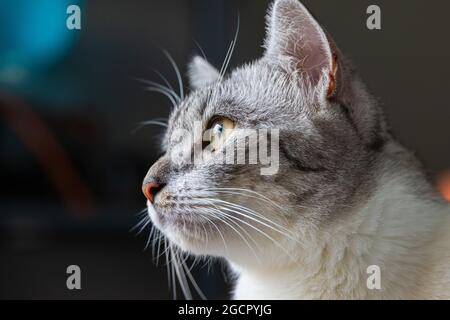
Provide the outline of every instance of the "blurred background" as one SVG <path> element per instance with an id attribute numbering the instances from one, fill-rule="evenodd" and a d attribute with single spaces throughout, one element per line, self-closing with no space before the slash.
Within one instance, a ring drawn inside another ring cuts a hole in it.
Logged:
<path id="1" fill-rule="evenodd" d="M 144 250 L 149 228 L 137 236 L 129 231 L 139 220 L 136 214 L 146 206 L 140 185 L 148 168 L 160 156 L 159 143 L 162 128 L 150 125 L 136 130 L 142 121 L 167 117 L 170 111 L 169 102 L 156 93 L 148 92 L 138 78 L 159 81 L 158 71 L 176 87 L 176 76 L 161 48 L 167 49 L 185 74 L 188 60 L 202 48 L 210 62 L 220 68 L 235 31 L 239 12 L 241 27 L 230 68 L 260 57 L 264 31 L 264 18 L 268 2 L 264 0 L 121 1 L 117 0 L 35 0 L 3 0 L 0 4 L 0 205 L 0 298 L 65 299 L 170 299 L 165 265 L 155 266 L 150 250 Z M 428 1 L 304 0 L 305 4 L 334 37 L 343 52 L 352 60 L 370 89 L 384 107 L 394 132 L 398 139 L 418 154 L 443 196 L 450 200 L 449 94 L 450 90 L 450 30 L 447 24 L 450 1 Z M 230 286 L 223 276 L 223 266 L 218 262 L 209 269 L 201 266 L 194 269 L 194 276 L 209 299 L 227 298 Z M 66 289 L 66 267 L 73 264 L 79 265 L 82 273 L 82 290 Z M 381 7 L 382 30 L 366 29 L 366 9 L 372 3 Z M 67 7 L 76 3 L 81 9 L 81 30 L 66 29 Z"/>

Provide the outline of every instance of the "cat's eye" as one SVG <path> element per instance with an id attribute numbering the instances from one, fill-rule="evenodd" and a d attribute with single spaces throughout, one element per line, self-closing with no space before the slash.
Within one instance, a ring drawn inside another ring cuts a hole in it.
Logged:
<path id="1" fill-rule="evenodd" d="M 225 117 L 214 117 L 208 126 L 207 131 L 209 134 L 209 143 L 211 151 L 218 150 L 225 142 L 231 133 L 232 129 L 235 127 L 235 123 L 231 120 Z"/>

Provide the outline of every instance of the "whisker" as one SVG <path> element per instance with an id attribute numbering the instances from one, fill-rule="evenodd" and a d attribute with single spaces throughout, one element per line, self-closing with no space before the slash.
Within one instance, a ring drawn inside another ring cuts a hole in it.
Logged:
<path id="1" fill-rule="evenodd" d="M 204 294 L 200 288 L 192 275 L 190 271 L 190 268 L 189 270 L 183 261 L 182 266 L 185 270 L 186 275 L 187 275 L 191 282 L 194 287 L 194 288 L 201 298 L 203 300 L 207 300 L 206 296 Z"/>
<path id="2" fill-rule="evenodd" d="M 162 85 L 154 81 L 138 78 L 135 79 L 145 84 L 149 85 L 150 88 L 156 88 L 160 89 L 164 91 L 168 94 L 172 96 L 177 103 L 181 102 L 180 101 L 180 98 L 176 92 L 172 89 L 168 87 Z"/>
<path id="3" fill-rule="evenodd" d="M 229 202 L 224 200 L 216 199 L 210 199 L 214 202 L 222 203 L 224 207 L 228 208 L 227 210 L 243 215 L 243 211 L 251 215 L 245 215 L 246 217 L 259 223 L 283 235 L 288 236 L 291 240 L 298 241 L 294 237 L 290 230 L 276 223 L 259 213 L 253 210 L 246 207 Z M 261 221 L 255 218 L 259 218 L 265 221 Z M 234 211 L 238 209 L 242 211 Z M 266 224 L 270 223 L 273 225 Z M 266 221 L 267 223 L 263 222 Z"/>
<path id="4" fill-rule="evenodd" d="M 180 266 L 179 257 L 177 252 L 173 252 L 176 250 L 172 250 L 173 259 L 172 263 L 174 266 L 177 277 L 182 291 L 186 299 L 191 300 L 192 300 L 192 295 L 184 273 Z"/>
<path id="5" fill-rule="evenodd" d="M 149 217 L 147 220 L 141 227 L 136 234 L 137 235 L 141 234 L 142 232 L 147 226 L 151 221 L 151 220 Z"/>
<path id="6" fill-rule="evenodd" d="M 147 210 L 149 209 L 145 208 L 143 209 L 134 215 L 137 216 L 145 215 L 147 214 Z"/>
<path id="7" fill-rule="evenodd" d="M 233 45 L 233 40 L 232 42 L 231 40 L 230 45 L 226 54 L 220 70 L 219 73 L 219 79 L 217 83 L 219 84 L 221 81 L 223 77 L 222 73 L 224 72 L 224 67 L 228 58 L 229 55 L 232 49 Z"/>
<path id="8" fill-rule="evenodd" d="M 169 99 L 172 104 L 173 108 L 176 108 L 177 106 L 177 104 L 175 100 L 171 94 L 164 90 L 156 87 L 150 87 L 146 88 L 147 91 L 156 92 L 160 93 L 164 95 Z"/>
<path id="9" fill-rule="evenodd" d="M 142 217 L 138 223 L 134 226 L 131 228 L 130 228 L 129 232 L 132 232 L 137 229 L 144 224 L 144 225 L 149 222 L 150 218 L 146 215 L 147 216 Z M 139 233 L 138 231 L 137 236 Z"/>
<path id="10" fill-rule="evenodd" d="M 270 240 L 286 254 L 291 260 L 295 262 L 295 260 L 288 251 L 276 241 L 266 233 L 257 227 L 233 215 L 228 214 L 224 213 L 225 214 L 229 216 L 229 217 L 238 221 L 248 226 L 264 236 Z M 219 210 L 225 209 L 227 208 L 220 207 Z"/>
<path id="11" fill-rule="evenodd" d="M 225 238 L 224 237 L 222 233 L 215 223 L 211 220 L 206 217 L 203 218 L 205 219 L 218 231 L 219 235 L 221 238 L 223 242 L 224 246 L 224 248 L 227 254 L 229 253 L 228 248 L 226 244 Z"/>
<path id="12" fill-rule="evenodd" d="M 178 80 L 179 86 L 179 93 L 181 100 L 184 100 L 184 94 L 183 83 L 181 75 L 178 67 L 171 55 L 169 54 L 167 50 L 163 49 L 163 52 L 170 62 L 176 74 Z"/>
<path id="13" fill-rule="evenodd" d="M 134 133 L 138 130 L 145 126 L 150 125 L 157 125 L 166 128 L 168 127 L 168 124 L 164 122 L 155 119 L 153 120 L 149 120 L 141 122 L 138 125 L 138 126 L 131 132 Z"/>
<path id="14" fill-rule="evenodd" d="M 194 39 L 194 42 L 200 51 L 204 59 L 207 60 L 207 57 L 203 49 L 199 43 Z"/>
<path id="15" fill-rule="evenodd" d="M 235 228 L 230 224 L 232 222 L 242 230 L 249 236 L 248 232 L 235 222 L 231 220 L 226 216 L 219 210 L 210 208 L 211 212 L 214 212 L 222 215 L 222 218 L 215 215 L 214 217 L 226 225 L 230 227 L 233 231 L 237 233 L 240 238 L 242 239 L 252 252 L 260 264 L 260 259 L 253 248 L 245 237 Z M 223 219 L 225 219 L 226 218 L 230 223 Z M 256 242 L 252 239 L 256 246 Z M 259 246 L 258 249 L 260 250 Z"/>
<path id="16" fill-rule="evenodd" d="M 156 226 L 152 225 L 148 238 L 146 242 L 146 244 L 143 250 L 144 251 L 146 251 L 148 247 L 150 244 L 151 240 L 156 228 L 154 227 Z"/>
<path id="17" fill-rule="evenodd" d="M 155 262 L 158 267 L 160 255 L 161 242 L 164 237 L 164 236 L 158 238 L 157 251 L 156 258 L 156 262 Z"/>
<path id="18" fill-rule="evenodd" d="M 163 237 L 163 236 L 159 230 L 155 228 L 154 237 L 153 235 L 152 244 L 152 254 L 153 260 L 156 260 L 156 255 L 157 249 L 156 251 L 156 246 L 159 241 L 160 238 Z"/>
<path id="19" fill-rule="evenodd" d="M 169 255 L 167 251 L 168 249 L 167 242 L 164 242 L 165 251 L 164 249 L 166 264 L 166 268 L 168 280 L 168 285 L 170 291 L 171 288 L 171 280 L 170 282 L 171 276 L 171 270 L 170 266 Z"/>
<path id="20" fill-rule="evenodd" d="M 160 77 L 162 81 L 166 84 L 167 88 L 174 94 L 175 94 L 179 101 L 180 99 L 180 98 L 176 93 L 172 86 L 165 76 L 162 74 L 157 70 L 152 68 L 152 71 Z"/>
<path id="21" fill-rule="evenodd" d="M 177 289 L 175 277 L 176 276 L 175 273 L 174 265 L 172 255 L 173 255 L 172 251 L 172 247 L 173 246 L 169 245 L 169 249 L 170 257 L 171 257 L 170 261 L 172 261 L 171 266 L 171 273 L 172 283 L 173 299 L 176 300 L 177 296 Z"/>
<path id="22" fill-rule="evenodd" d="M 238 13 L 238 16 L 237 25 L 234 38 L 231 43 L 228 51 L 221 69 L 220 72 L 219 82 L 221 81 L 227 69 L 232 56 L 234 51 L 235 46 L 239 32 L 240 26 L 240 17 Z"/>
<path id="23" fill-rule="evenodd" d="M 260 193 L 256 192 L 256 191 L 243 188 L 221 188 L 215 187 L 217 188 L 209 188 L 205 190 L 209 191 L 220 192 L 225 192 L 227 191 L 231 192 L 236 191 L 245 192 L 253 194 L 258 198 L 266 202 L 271 204 L 277 208 L 283 211 L 285 211 L 285 209 L 275 202 L 269 198 Z M 250 196 L 248 195 L 244 195 L 248 197 Z M 240 194 L 243 195 L 245 194 Z"/>

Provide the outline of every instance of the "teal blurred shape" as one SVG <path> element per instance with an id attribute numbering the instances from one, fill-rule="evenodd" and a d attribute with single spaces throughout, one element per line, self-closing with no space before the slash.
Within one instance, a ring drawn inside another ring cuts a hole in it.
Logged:
<path id="1" fill-rule="evenodd" d="M 21 78 L 42 70 L 57 62 L 71 46 L 78 34 L 78 30 L 70 30 L 66 27 L 67 7 L 72 4 L 81 6 L 80 0 L 1 0 L 0 5 L 0 82 L 20 82 Z"/>

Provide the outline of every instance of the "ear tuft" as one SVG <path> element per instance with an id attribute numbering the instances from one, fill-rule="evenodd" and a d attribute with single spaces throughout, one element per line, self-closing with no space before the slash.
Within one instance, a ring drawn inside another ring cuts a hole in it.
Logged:
<path id="1" fill-rule="evenodd" d="M 195 90 L 196 89 L 207 86 L 217 81 L 219 77 L 219 71 L 215 68 L 209 63 L 204 59 L 199 56 L 195 56 L 191 61 L 188 66 L 188 75 L 190 87 Z"/>

